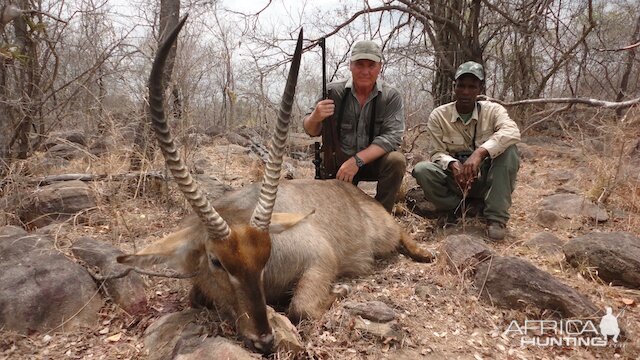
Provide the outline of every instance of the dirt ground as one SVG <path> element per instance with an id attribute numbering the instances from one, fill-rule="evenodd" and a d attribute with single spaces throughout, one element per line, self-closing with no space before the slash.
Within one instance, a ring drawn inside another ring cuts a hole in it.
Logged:
<path id="1" fill-rule="evenodd" d="M 551 313 L 528 307 L 522 310 L 508 310 L 497 308 L 478 299 L 479 291 L 464 276 L 451 273 L 442 260 L 432 264 L 416 263 L 401 255 L 379 262 L 374 273 L 366 277 L 340 280 L 352 286 L 353 292 L 337 303 L 318 321 L 301 323 L 298 327 L 306 346 L 306 358 L 316 359 L 640 359 L 640 291 L 606 284 L 594 276 L 594 269 L 573 269 L 561 257 L 542 257 L 522 244 L 534 234 L 545 230 L 536 221 L 535 216 L 541 198 L 552 193 L 561 185 L 549 176 L 554 170 L 569 170 L 574 175 L 567 185 L 589 195 L 618 170 L 606 156 L 584 152 L 574 143 L 531 138 L 527 143 L 534 157 L 522 161 L 514 197 L 508 236 L 503 242 L 489 244 L 498 254 L 522 257 L 577 289 L 601 308 L 612 307 L 627 335 L 619 344 L 600 348 L 577 346 L 520 346 L 519 337 L 503 334 L 513 320 L 521 323 L 526 319 L 555 319 Z M 101 322 L 93 328 L 64 333 L 56 331 L 23 335 L 0 330 L 0 359 L 145 359 L 147 350 L 143 343 L 143 331 L 158 317 L 188 307 L 188 280 L 145 278 L 148 285 L 149 310 L 144 314 L 132 317 L 107 300 L 101 312 Z M 187 206 L 173 186 L 135 194 L 136 183 L 126 185 L 105 181 L 93 185 L 104 199 L 87 225 L 66 224 L 53 234 L 60 249 L 73 259 L 69 249 L 77 237 L 90 236 L 110 242 L 126 252 L 131 252 L 174 230 L 181 218 L 188 213 Z M 626 231 L 640 236 L 640 181 L 637 170 L 620 177 L 606 204 L 612 218 L 606 223 L 586 224 L 577 230 L 549 230 L 565 241 L 591 231 Z M 218 179 L 234 187 L 254 181 L 260 176 L 260 163 L 246 154 L 218 151 L 226 146 L 223 139 L 215 139 L 213 143 L 190 154 L 190 162 L 197 156 L 208 159 Z M 341 305 L 347 301 L 365 302 L 379 300 L 392 307 L 399 315 L 395 328 L 397 336 L 380 339 L 356 330 L 353 318 Z M 425 247 L 436 249 L 447 234 L 465 232 L 483 234 L 484 228 L 478 219 L 466 219 L 464 225 L 446 229 L 437 228 L 435 221 L 418 217 L 399 204 L 397 218 Z M 126 167 L 122 153 L 116 153 L 105 159 L 77 161 L 67 168 L 56 169 L 56 173 L 89 172 L 119 172 Z M 292 161 L 297 178 L 314 176 L 310 162 Z M 230 324 L 213 322 L 211 331 L 235 340 L 235 335 Z M 623 167 L 632 167 L 626 158 L 622 163 Z M 406 175 L 407 186 L 411 186 L 411 175 Z M 369 192 L 372 186 L 366 184 L 362 187 Z M 287 356 L 272 355 L 275 360 Z M 161 168 L 158 158 L 155 169 Z"/>

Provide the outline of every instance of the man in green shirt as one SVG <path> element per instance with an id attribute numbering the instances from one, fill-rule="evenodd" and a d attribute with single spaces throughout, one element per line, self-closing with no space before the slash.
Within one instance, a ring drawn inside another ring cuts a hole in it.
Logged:
<path id="1" fill-rule="evenodd" d="M 374 41 L 358 41 L 353 47 L 350 56 L 351 79 L 328 83 L 329 98 L 320 100 L 303 119 L 303 127 L 310 136 L 320 136 L 324 119 L 335 114 L 341 148 L 343 153 L 349 157 L 340 165 L 336 175 L 337 180 L 352 182 L 356 184 L 360 181 L 377 181 L 376 199 L 391 213 L 406 170 L 406 159 L 399 150 L 404 130 L 404 114 L 402 98 L 399 92 L 393 87 L 378 79 L 382 64 L 382 55 L 380 47 Z"/>
<path id="2" fill-rule="evenodd" d="M 500 240 L 505 237 L 511 199 L 519 166 L 519 157 L 515 144 L 520 141 L 520 133 L 516 123 L 510 118 L 505 108 L 497 103 L 476 100 L 483 90 L 484 84 L 484 70 L 481 64 L 471 61 L 460 65 L 455 74 L 455 91 L 456 101 L 440 106 L 431 112 L 427 125 L 427 132 L 431 146 L 430 161 L 417 163 L 412 173 L 423 190 L 426 199 L 433 203 L 438 209 L 450 215 L 460 214 L 463 199 L 477 198 L 485 205 L 482 214 L 487 219 L 487 234 L 490 239 Z"/>

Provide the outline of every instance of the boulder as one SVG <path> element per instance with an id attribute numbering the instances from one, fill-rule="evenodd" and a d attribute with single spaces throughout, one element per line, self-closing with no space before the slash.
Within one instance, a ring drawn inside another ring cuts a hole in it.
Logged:
<path id="1" fill-rule="evenodd" d="M 76 144 L 83 146 L 87 146 L 87 139 L 83 132 L 76 131 L 67 131 L 63 132 L 55 132 L 50 134 L 47 139 L 42 145 L 43 150 L 48 150 L 56 145 L 61 144 L 67 144 L 71 143 Z"/>
<path id="2" fill-rule="evenodd" d="M 355 320 L 355 324 L 354 328 L 362 333 L 370 335 L 386 342 L 393 340 L 397 341 L 403 339 L 403 333 L 395 329 L 398 327 L 396 322 L 379 323 L 358 317 Z"/>
<path id="3" fill-rule="evenodd" d="M 529 305 L 533 305 L 539 309 L 546 309 L 559 312 L 564 319 L 572 317 L 581 318 L 591 317 L 598 312 L 598 308 L 587 298 L 571 287 L 566 285 L 547 272 L 543 271 L 526 261 L 518 258 L 494 256 L 491 260 L 478 265 L 474 280 L 474 285 L 481 290 L 481 298 L 495 306 L 511 309 L 522 309 Z"/>
<path id="4" fill-rule="evenodd" d="M 59 221 L 63 221 L 75 216 L 84 210 L 94 208 L 96 204 L 93 193 L 85 182 L 77 180 L 73 180 L 54 183 L 37 189 L 32 193 L 27 196 L 25 200 L 17 211 L 20 219 L 30 227 L 43 227 L 53 222 Z M 84 217 L 76 217 L 77 221 L 81 222 Z"/>
<path id="5" fill-rule="evenodd" d="M 8 226 L 0 228 L 0 328 L 25 333 L 33 331 L 44 331 L 55 328 L 66 330 L 82 327 L 91 327 L 97 324 L 99 311 L 103 304 L 100 297 L 96 296 L 97 288 L 92 278 L 82 267 L 66 258 L 63 254 L 56 250 L 52 238 L 40 235 L 29 235 L 19 228 Z"/>
<path id="6" fill-rule="evenodd" d="M 440 249 L 441 256 L 439 257 L 446 259 L 448 265 L 456 272 L 462 272 L 468 269 L 473 270 L 478 264 L 487 260 L 493 255 L 493 251 L 485 244 L 483 240 L 477 237 L 463 234 L 461 235 L 451 235 L 446 237 Z"/>
<path id="7" fill-rule="evenodd" d="M 556 211 L 542 209 L 536 215 L 536 219 L 538 224 L 543 227 L 549 229 L 563 229 L 578 228 L 582 225 L 577 222 L 575 224 L 570 220 L 564 218 Z"/>
<path id="8" fill-rule="evenodd" d="M 179 353 L 180 346 L 190 342 L 189 338 L 199 338 L 206 334 L 206 328 L 197 323 L 197 317 L 201 310 L 188 309 L 180 312 L 165 315 L 153 323 L 145 330 L 144 339 L 145 348 L 148 350 L 148 360 L 157 360 L 172 359 L 174 354 Z"/>
<path id="9" fill-rule="evenodd" d="M 55 145 L 48 149 L 45 155 L 46 158 L 61 158 L 67 160 L 71 160 L 82 157 L 86 154 L 84 149 L 80 147 L 76 144 L 69 144 L 65 143 Z"/>
<path id="10" fill-rule="evenodd" d="M 353 315 L 361 316 L 362 318 L 380 323 L 388 322 L 394 320 L 397 316 L 394 310 L 384 303 L 380 301 L 368 301 L 370 302 L 362 303 L 348 302 L 343 305 Z"/>
<path id="11" fill-rule="evenodd" d="M 564 242 L 552 233 L 548 232 L 540 232 L 533 235 L 530 240 L 525 243 L 525 246 L 535 249 L 542 255 L 551 255 L 558 254 L 562 253 L 562 247 L 564 244 Z"/>
<path id="12" fill-rule="evenodd" d="M 598 276 L 608 282 L 633 288 L 640 289 L 640 238 L 632 234 L 620 232 L 604 233 L 593 232 L 573 239 L 563 246 L 563 250 L 567 261 L 572 265 L 577 267 L 588 266 L 596 268 Z"/>
<path id="13" fill-rule="evenodd" d="M 228 360 L 255 360 L 261 358 L 246 350 L 242 347 L 233 342 L 221 337 L 203 339 L 197 346 L 186 347 L 182 347 L 172 359 L 177 360 L 217 360 L 221 359 Z"/>
<path id="14" fill-rule="evenodd" d="M 561 193 L 548 196 L 543 199 L 540 205 L 541 209 L 544 210 L 554 211 L 564 218 L 574 219 L 583 217 L 600 222 L 607 221 L 609 217 L 606 211 L 591 202 L 591 201 L 584 197 L 576 194 L 566 193 Z"/>
<path id="15" fill-rule="evenodd" d="M 93 239 L 89 237 L 82 237 L 73 244 L 72 251 L 74 255 L 82 260 L 90 266 L 99 268 L 101 276 L 106 277 L 111 275 L 123 273 L 128 267 L 116 262 L 116 257 L 124 254 L 123 252 L 107 243 Z M 134 272 L 131 272 L 124 277 L 105 280 L 103 285 L 106 292 L 112 299 L 113 301 L 128 313 L 135 315 L 144 312 L 147 308 L 147 302 L 143 280 L 140 275 Z"/>

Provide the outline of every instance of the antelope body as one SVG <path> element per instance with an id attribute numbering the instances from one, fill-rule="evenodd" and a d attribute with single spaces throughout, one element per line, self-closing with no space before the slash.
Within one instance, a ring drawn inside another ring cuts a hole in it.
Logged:
<path id="1" fill-rule="evenodd" d="M 369 273 L 376 257 L 387 255 L 399 249 L 417 261 L 432 261 L 431 252 L 421 250 L 379 203 L 351 184 L 336 180 L 295 180 L 279 183 L 281 163 L 300 60 L 302 38 L 300 34 L 283 99 L 263 181 L 227 194 L 210 205 L 191 178 L 188 170 L 176 150 L 164 118 L 162 90 L 160 80 L 165 56 L 184 23 L 185 17 L 159 48 L 149 81 L 151 116 L 161 149 L 176 182 L 197 215 L 187 218 L 181 229 L 135 254 L 118 257 L 119 262 L 138 266 L 165 263 L 186 272 L 198 272 L 193 279 L 192 300 L 193 304 L 211 307 L 234 318 L 239 332 L 250 346 L 265 352 L 269 352 L 273 341 L 272 331 L 267 319 L 266 303 L 281 304 L 290 300 L 288 315 L 295 320 L 320 317 L 335 298 L 330 288 L 337 277 L 359 275 Z"/>

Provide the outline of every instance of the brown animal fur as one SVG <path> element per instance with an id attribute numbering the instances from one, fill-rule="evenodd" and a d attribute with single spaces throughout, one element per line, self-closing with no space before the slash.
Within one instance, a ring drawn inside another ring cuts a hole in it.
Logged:
<path id="1" fill-rule="evenodd" d="M 219 311 L 235 316 L 240 321 L 244 312 L 250 311 L 244 299 L 235 294 L 229 275 L 258 287 L 259 279 L 255 278 L 266 260 L 262 281 L 266 303 L 277 304 L 291 296 L 288 315 L 295 320 L 321 317 L 335 297 L 329 289 L 337 277 L 362 275 L 371 272 L 375 258 L 390 254 L 397 249 L 417 261 L 429 262 L 434 258 L 430 252 L 421 250 L 415 242 L 376 201 L 351 184 L 339 181 L 294 180 L 280 183 L 275 211 L 302 214 L 316 213 L 305 219 L 293 216 L 300 223 L 279 234 L 268 235 L 246 226 L 258 196 L 259 185 L 250 186 L 228 194 L 213 204 L 233 230 L 230 239 L 215 246 L 210 252 L 206 251 L 207 234 L 197 217 L 190 218 L 182 229 L 153 244 L 136 255 L 121 257 L 119 261 L 135 265 L 146 265 L 165 261 L 185 272 L 200 271 L 193 281 L 192 299 L 198 304 L 215 305 Z M 220 257 L 236 259 L 221 266 L 211 266 Z M 286 215 L 274 214 L 275 222 Z M 267 254 L 265 244 L 271 245 Z"/>

